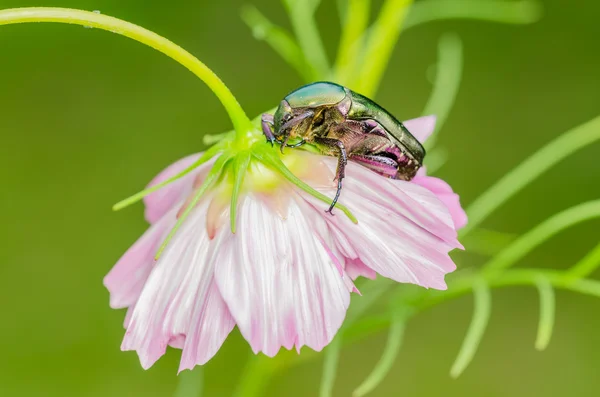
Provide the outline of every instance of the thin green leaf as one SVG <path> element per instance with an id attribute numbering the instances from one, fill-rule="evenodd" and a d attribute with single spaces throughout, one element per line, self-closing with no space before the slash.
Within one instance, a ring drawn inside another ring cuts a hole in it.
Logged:
<path id="1" fill-rule="evenodd" d="M 289 181 L 314 197 L 326 203 L 331 203 L 332 199 L 317 191 L 297 177 L 288 169 L 278 156 L 268 152 L 256 150 L 252 153 L 257 159 L 272 167 L 276 171 L 286 178 Z M 338 203 L 337 202 L 335 208 L 339 209 L 354 223 L 358 223 L 358 221 L 354 215 L 350 212 L 348 208 Z"/>
<path id="2" fill-rule="evenodd" d="M 600 282 L 595 280 L 582 279 L 574 282 L 569 283 L 565 285 L 561 285 L 562 287 L 573 291 L 592 296 L 599 297 L 600 299 Z"/>
<path id="3" fill-rule="evenodd" d="M 542 276 L 538 276 L 535 283 L 539 293 L 540 303 L 540 313 L 537 337 L 535 344 L 536 350 L 545 350 L 550 341 L 554 325 L 555 311 L 555 297 L 554 290 L 548 279 Z"/>
<path id="4" fill-rule="evenodd" d="M 224 148 L 218 145 L 212 147 L 203 154 L 198 160 L 188 167 L 174 176 L 164 181 L 149 188 L 143 190 L 117 203 L 112 207 L 113 211 L 117 211 L 129 206 L 139 201 L 149 194 L 166 186 L 188 174 L 202 164 L 208 161 Z"/>
<path id="5" fill-rule="evenodd" d="M 350 326 L 354 322 L 370 307 L 393 286 L 396 284 L 393 280 L 379 276 L 376 280 L 369 280 L 360 288 L 361 296 L 357 295 L 353 295 L 353 301 L 347 312 L 343 327 L 345 328 Z"/>
<path id="6" fill-rule="evenodd" d="M 363 40 L 364 35 L 369 19 L 371 4 L 370 0 L 350 0 L 344 3 L 347 4 L 345 16 L 342 23 L 342 31 L 336 61 L 335 72 L 336 78 L 338 83 L 345 85 L 352 81 L 352 77 L 360 63 Z"/>
<path id="7" fill-rule="evenodd" d="M 183 213 L 179 217 L 175 225 L 171 230 L 164 241 L 161 245 L 154 259 L 158 259 L 172 238 L 173 238 L 177 231 L 207 190 L 211 187 L 213 183 L 221 174 L 224 167 L 231 157 L 227 154 L 223 154 L 218 158 L 201 185 L 197 190 L 191 201 L 188 203 L 186 208 Z"/>
<path id="8" fill-rule="evenodd" d="M 230 225 L 232 233 L 236 233 L 237 206 L 239 197 L 245 176 L 249 166 L 251 158 L 251 153 L 249 152 L 244 152 L 237 155 L 232 164 L 233 168 L 234 180 L 231 198 L 230 209 Z"/>
<path id="9" fill-rule="evenodd" d="M 200 366 L 196 366 L 193 370 L 189 371 L 184 371 L 179 374 L 178 379 L 178 385 L 176 390 L 173 397 L 202 397 L 203 393 L 204 378 L 203 373 L 203 368 Z"/>
<path id="10" fill-rule="evenodd" d="M 411 0 L 386 0 L 383 5 L 376 21 L 370 30 L 364 53 L 361 58 L 363 62 L 359 68 L 360 73 L 357 77 L 356 81 L 352 81 L 350 86 L 362 94 L 368 97 L 374 97 L 379 85 L 401 31 L 403 22 L 413 1 Z"/>
<path id="11" fill-rule="evenodd" d="M 541 18 L 542 12 L 542 5 L 537 1 L 530 0 L 514 1 L 508 1 L 504 0 L 500 1 L 462 0 L 427 0 L 416 2 L 412 7 L 404 25 L 405 29 L 427 22 L 448 19 L 471 19 L 513 24 L 527 24 L 535 22 Z"/>
<path id="12" fill-rule="evenodd" d="M 216 134 L 207 134 L 202 137 L 203 144 L 208 146 L 219 142 L 229 137 L 234 137 L 235 135 L 235 131 L 229 131 L 224 133 Z"/>
<path id="13" fill-rule="evenodd" d="M 371 373 L 368 376 L 353 392 L 353 397 L 362 397 L 375 389 L 384 379 L 391 369 L 401 348 L 406 322 L 406 315 L 402 312 L 394 314 L 383 354 Z"/>
<path id="14" fill-rule="evenodd" d="M 529 231 L 517 239 L 505 249 L 484 265 L 484 271 L 489 274 L 506 268 L 511 266 L 516 262 L 542 243 L 561 231 L 579 223 L 595 218 L 600 217 L 600 199 L 577 205 L 552 216 Z"/>
<path id="15" fill-rule="evenodd" d="M 263 40 L 307 81 L 312 81 L 318 78 L 318 73 L 311 65 L 306 62 L 303 52 L 293 37 L 282 28 L 273 23 L 256 8 L 250 5 L 247 5 L 242 8 L 241 13 L 242 19 L 252 30 L 254 37 L 258 40 Z"/>
<path id="16" fill-rule="evenodd" d="M 432 149 L 427 150 L 427 154 L 425 160 L 425 165 L 427 169 L 427 173 L 430 175 L 438 171 L 447 161 L 449 157 L 448 149 L 442 148 L 437 147 Z"/>
<path id="17" fill-rule="evenodd" d="M 437 139 L 437 133 L 444 124 L 455 101 L 462 77 L 463 61 L 463 56 L 462 43 L 459 36 L 453 33 L 447 33 L 440 38 L 438 46 L 438 60 L 436 70 L 435 82 L 433 87 L 433 91 L 427 103 L 423 112 L 424 115 L 436 115 L 436 124 L 434 133 L 427 140 L 425 145 L 428 150 L 433 147 Z"/>
<path id="18" fill-rule="evenodd" d="M 459 353 L 451 369 L 450 373 L 453 378 L 459 377 L 472 360 L 483 336 L 489 320 L 491 312 L 491 296 L 490 291 L 485 281 L 478 279 L 473 284 L 474 306 L 474 313 L 465 338 L 462 345 Z"/>
<path id="19" fill-rule="evenodd" d="M 295 35 L 297 39 L 304 56 L 305 61 L 317 72 L 317 78 L 312 80 L 330 79 L 330 68 L 325 49 L 314 17 L 314 14 L 320 2 L 319 0 L 286 0 L 285 2 Z"/>
<path id="20" fill-rule="evenodd" d="M 505 202 L 558 162 L 573 155 L 576 151 L 600 139 L 600 115 L 590 121 L 568 131 L 556 138 L 539 150 L 518 166 L 504 176 L 475 200 L 467 209 L 467 214 L 470 222 L 460 231 L 459 235 L 463 236 L 475 228 L 495 210 Z"/>
<path id="21" fill-rule="evenodd" d="M 348 11 L 348 0 L 336 0 L 336 5 L 338 9 L 338 13 L 340 21 L 341 26 L 345 26 L 344 25 L 347 19 Z"/>
<path id="22" fill-rule="evenodd" d="M 600 266 L 600 244 L 599 244 L 568 271 L 566 276 L 567 282 L 571 281 L 588 276 L 590 274 Z"/>
<path id="23" fill-rule="evenodd" d="M 478 228 L 462 239 L 462 242 L 467 252 L 490 256 L 490 257 L 497 254 L 503 250 L 517 238 L 516 234 L 505 233 L 486 229 Z"/>
<path id="24" fill-rule="evenodd" d="M 323 374 L 322 375 L 319 394 L 320 397 L 331 397 L 332 395 L 336 376 L 340 353 L 341 353 L 341 338 L 339 334 L 326 348 L 324 354 Z"/>
<path id="25" fill-rule="evenodd" d="M 276 359 L 262 355 L 256 355 L 252 354 L 247 361 L 245 367 L 239 380 L 235 382 L 236 386 L 234 393 L 232 395 L 235 397 L 260 397 L 265 395 L 265 390 L 271 378 L 278 368 L 278 359 Z M 285 354 L 285 352 L 280 352 L 280 354 Z"/>
<path id="26" fill-rule="evenodd" d="M 381 313 L 376 315 L 371 315 L 363 317 L 356 321 L 352 324 L 344 327 L 343 331 L 344 341 L 345 344 L 351 344 L 362 339 L 366 336 L 388 329 L 390 325 L 389 313 Z"/>

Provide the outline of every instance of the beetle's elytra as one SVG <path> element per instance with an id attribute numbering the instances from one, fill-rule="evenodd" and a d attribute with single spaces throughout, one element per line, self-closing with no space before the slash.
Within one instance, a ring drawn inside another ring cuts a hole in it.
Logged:
<path id="1" fill-rule="evenodd" d="M 338 183 L 336 195 L 327 212 L 331 212 L 337 201 L 341 191 L 344 172 L 348 159 L 356 161 L 382 175 L 396 179 L 409 180 L 413 178 L 423 162 L 425 151 L 423 147 L 401 122 L 380 106 L 368 98 L 340 85 L 329 82 L 317 82 L 295 89 L 281 101 L 274 115 L 262 114 L 262 129 L 269 142 L 281 144 L 281 151 L 285 147 L 297 147 L 307 143 L 314 145 L 324 154 L 338 157 L 336 176 Z M 299 137 L 299 142 L 289 146 L 288 141 Z"/>

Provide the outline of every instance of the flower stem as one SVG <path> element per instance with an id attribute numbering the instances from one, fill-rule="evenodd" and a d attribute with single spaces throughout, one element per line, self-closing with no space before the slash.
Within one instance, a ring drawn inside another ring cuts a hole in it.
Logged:
<path id="1" fill-rule="evenodd" d="M 364 33 L 369 21 L 369 17 L 371 5 L 370 0 L 349 0 L 342 23 L 343 27 L 339 45 L 335 68 L 335 74 L 337 82 L 343 85 L 348 85 L 356 71 L 354 68 L 359 58 L 360 60 Z"/>
<path id="2" fill-rule="evenodd" d="M 188 69 L 203 81 L 217 96 L 226 110 L 240 139 L 247 140 L 253 128 L 249 119 L 232 93 L 218 76 L 202 62 L 185 50 L 164 37 L 134 24 L 112 17 L 92 12 L 80 10 L 60 8 L 31 7 L 33 8 L 22 8 L 8 9 L 0 11 L 0 25 L 36 22 L 52 22 L 74 24 L 102 29 L 128 37 L 155 49 L 170 57 Z"/>
<path id="3" fill-rule="evenodd" d="M 493 273 L 501 271 L 511 266 L 540 244 L 559 232 L 578 223 L 594 218 L 600 217 L 600 200 L 594 200 L 570 208 L 554 215 L 517 239 L 505 249 L 484 265 L 483 273 Z"/>
<path id="4" fill-rule="evenodd" d="M 467 208 L 469 223 L 458 233 L 463 236 L 475 228 L 495 210 L 505 202 L 525 187 L 532 181 L 551 167 L 580 149 L 600 139 L 600 117 L 596 117 L 590 121 L 568 131 L 549 143 L 507 174 L 480 196 Z"/>
<path id="5" fill-rule="evenodd" d="M 463 56 L 462 43 L 460 37 L 454 33 L 446 33 L 440 38 L 438 46 L 438 60 L 437 60 L 435 81 L 433 91 L 423 111 L 423 115 L 436 115 L 436 123 L 434 132 L 426 141 L 425 146 L 428 151 L 434 146 L 438 136 L 437 132 L 441 129 L 446 120 L 455 101 L 462 77 L 463 61 Z"/>
<path id="6" fill-rule="evenodd" d="M 384 72 L 388 64 L 394 47 L 397 41 L 402 28 L 403 22 L 413 1 L 411 0 L 386 0 L 382 7 L 378 17 L 370 32 L 362 59 L 362 64 L 360 68 L 360 75 L 351 87 L 357 86 L 357 91 L 368 97 L 373 97 L 377 90 Z"/>
<path id="7" fill-rule="evenodd" d="M 292 25 L 295 34 L 301 49 L 307 62 L 316 73 L 317 79 L 329 79 L 330 69 L 329 63 L 323 43 L 314 17 L 319 1 L 299 0 L 292 1 L 286 0 L 285 3 Z"/>
<path id="8" fill-rule="evenodd" d="M 203 385 L 204 381 L 203 376 L 203 369 L 201 366 L 197 366 L 197 367 L 190 371 L 186 371 L 182 372 L 179 376 L 179 380 L 177 388 L 175 392 L 174 397 L 201 397 L 203 393 Z"/>
<path id="9" fill-rule="evenodd" d="M 423 23 L 448 19 L 466 19 L 481 20 L 512 24 L 526 24 L 535 22 L 540 19 L 542 12 L 542 5 L 536 0 L 529 0 L 513 1 L 503 0 L 499 1 L 491 0 L 487 1 L 475 0 L 424 0 L 416 3 L 407 17 L 404 28 L 406 29 Z"/>

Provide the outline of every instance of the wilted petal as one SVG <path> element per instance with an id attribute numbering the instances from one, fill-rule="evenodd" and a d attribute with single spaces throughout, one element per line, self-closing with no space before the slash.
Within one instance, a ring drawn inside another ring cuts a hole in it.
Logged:
<path id="1" fill-rule="evenodd" d="M 404 121 L 403 123 L 409 131 L 419 142 L 424 143 L 428 137 L 432 134 L 435 128 L 436 120 L 436 116 L 431 115 Z"/>
<path id="2" fill-rule="evenodd" d="M 228 257 L 217 265 L 215 276 L 220 290 L 240 330 L 255 352 L 261 351 L 270 356 L 276 355 L 282 345 L 288 349 L 294 345 L 299 349 L 304 344 L 318 351 L 329 343 L 341 325 L 349 303 L 349 292 L 339 271 L 314 232 L 314 227 L 295 199 L 290 202 L 287 220 L 277 216 L 266 204 L 255 197 L 249 195 L 240 205 L 238 221 L 238 227 L 241 232 L 230 239 L 223 251 Z"/>

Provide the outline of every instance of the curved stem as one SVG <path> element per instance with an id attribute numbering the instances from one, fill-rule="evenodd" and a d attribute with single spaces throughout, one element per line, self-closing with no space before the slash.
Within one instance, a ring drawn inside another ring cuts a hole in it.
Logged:
<path id="1" fill-rule="evenodd" d="M 481 195 L 467 208 L 469 223 L 458 233 L 463 236 L 475 228 L 496 209 L 551 167 L 580 149 L 600 139 L 600 117 L 596 117 L 590 121 L 568 131 L 549 143 L 507 174 Z"/>
<path id="2" fill-rule="evenodd" d="M 491 312 L 491 294 L 488 285 L 481 279 L 476 279 L 473 283 L 474 307 L 474 313 L 466 335 L 458 355 L 451 369 L 450 375 L 454 378 L 459 377 L 472 360 L 477 350 L 488 324 Z"/>
<path id="3" fill-rule="evenodd" d="M 572 207 L 566 210 L 554 215 L 517 239 L 505 249 L 484 265 L 483 273 L 490 273 L 497 272 L 512 265 L 540 244 L 559 232 L 578 223 L 594 218 L 600 217 L 600 200 L 596 200 Z"/>
<path id="4" fill-rule="evenodd" d="M 328 79 L 330 74 L 330 68 L 329 63 L 323 43 L 314 17 L 319 1 L 299 0 L 294 1 L 285 1 L 292 26 L 301 49 L 307 62 L 316 72 L 319 79 Z"/>
<path id="5" fill-rule="evenodd" d="M 249 119 L 234 96 L 219 77 L 203 63 L 185 50 L 164 37 L 134 24 L 109 16 L 86 11 L 62 8 L 53 8 L 33 7 L 31 8 L 22 8 L 8 9 L 0 11 L 0 25 L 36 22 L 53 22 L 79 25 L 98 28 L 125 36 L 158 50 L 184 66 L 198 77 L 212 90 L 222 103 L 230 118 L 239 137 L 246 140 L 253 128 Z"/>
<path id="6" fill-rule="evenodd" d="M 526 24 L 535 22 L 540 19 L 542 12 L 542 6 L 538 1 L 534 0 L 508 1 L 506 0 L 497 1 L 465 0 L 427 0 L 417 2 L 411 10 L 406 20 L 404 27 L 406 29 L 426 22 L 450 19 L 470 19 L 513 24 Z"/>
<path id="7" fill-rule="evenodd" d="M 341 352 L 341 335 L 338 335 L 326 348 L 324 354 L 323 372 L 320 386 L 319 395 L 321 397 L 331 397 L 333 392 L 337 371 L 339 359 Z"/>
<path id="8" fill-rule="evenodd" d="M 460 37 L 454 33 L 446 33 L 440 38 L 438 46 L 438 57 L 435 80 L 433 87 L 433 91 L 428 101 L 422 114 L 427 115 L 436 114 L 436 123 L 434 133 L 426 140 L 425 146 L 428 151 L 433 147 L 437 139 L 437 132 L 441 129 L 447 118 L 456 98 L 462 77 L 463 61 L 463 49 Z"/>
<path id="9" fill-rule="evenodd" d="M 342 30 L 335 67 L 335 76 L 340 84 L 345 85 L 352 81 L 352 76 L 356 73 L 354 67 L 358 59 L 360 59 L 364 33 L 369 21 L 371 2 L 370 0 L 349 0 L 347 5 L 342 24 Z"/>
<path id="10" fill-rule="evenodd" d="M 351 87 L 356 87 L 356 90 L 367 97 L 373 97 L 378 88 L 402 28 L 403 23 L 413 0 L 386 0 L 383 5 L 376 21 L 370 30 L 360 67 L 360 74 L 355 81 L 352 82 Z"/>
<path id="11" fill-rule="evenodd" d="M 587 276 L 595 270 L 600 266 L 600 244 L 599 244 L 576 264 L 569 270 L 567 276 L 569 281 L 573 281 Z"/>
<path id="12" fill-rule="evenodd" d="M 190 371 L 185 371 L 178 375 L 179 380 L 177 388 L 174 394 L 174 397 L 201 397 L 203 393 L 203 385 L 204 381 L 203 376 L 203 369 L 201 366 L 197 366 L 197 367 Z"/>
<path id="13" fill-rule="evenodd" d="M 544 350 L 548 345 L 550 341 L 554 325 L 555 309 L 556 304 L 555 299 L 554 290 L 550 282 L 545 277 L 541 276 L 536 280 L 536 285 L 538 290 L 540 303 L 540 312 L 538 330 L 535 346 L 537 350 Z"/>

